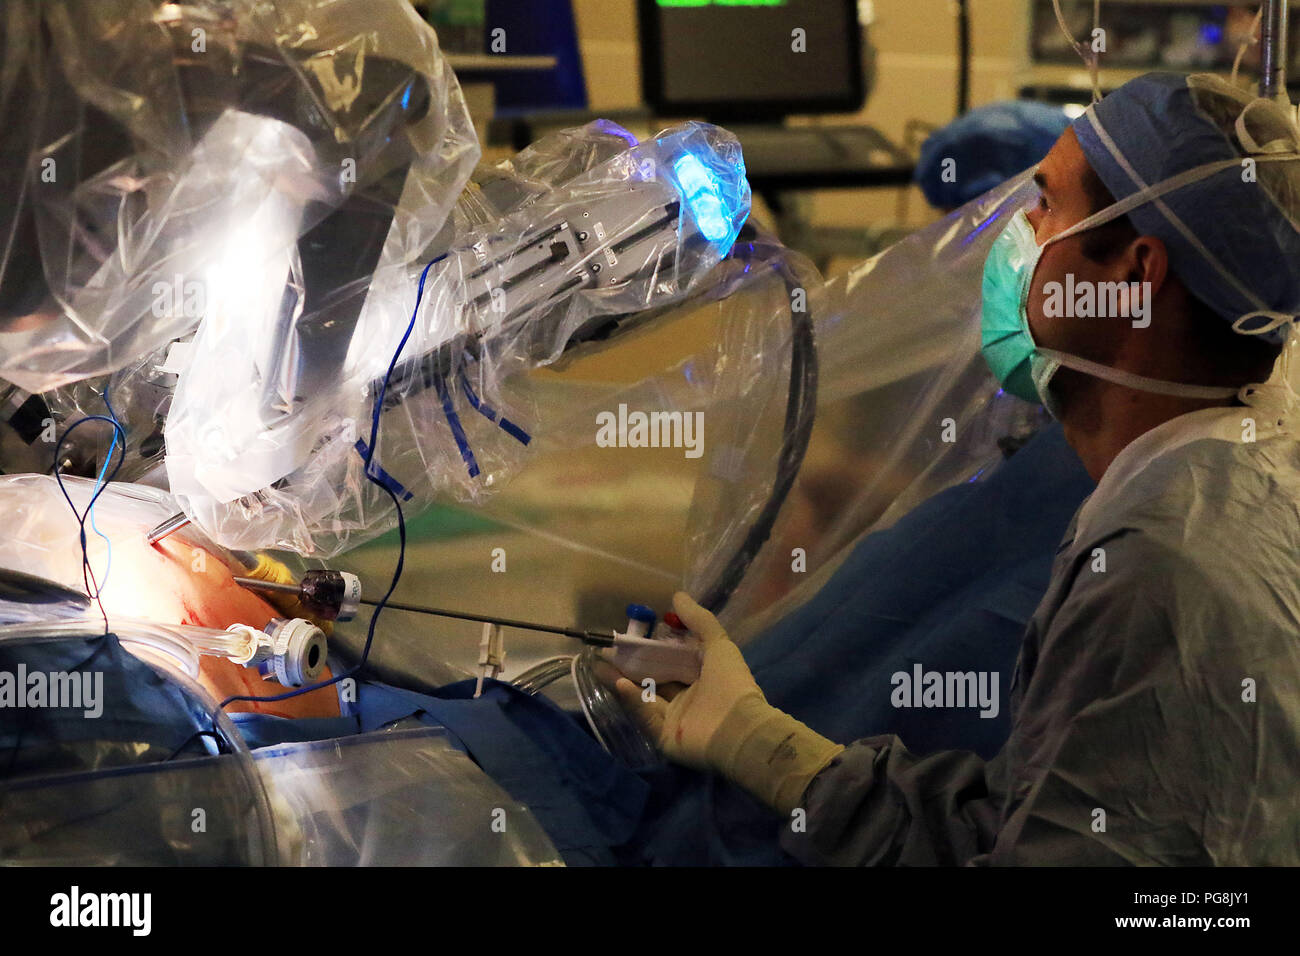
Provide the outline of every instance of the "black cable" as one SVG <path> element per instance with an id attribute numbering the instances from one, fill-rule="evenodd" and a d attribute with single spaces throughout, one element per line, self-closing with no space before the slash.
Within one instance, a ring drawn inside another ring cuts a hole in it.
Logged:
<path id="1" fill-rule="evenodd" d="M 196 739 L 204 736 L 213 738 L 217 742 L 219 753 L 225 753 L 228 745 L 224 734 L 215 730 L 198 730 L 190 735 L 166 757 L 161 762 L 169 762 L 175 758 Z"/>
<path id="2" fill-rule="evenodd" d="M 779 260 L 771 264 L 785 283 L 789 300 L 792 328 L 790 377 L 782 443 L 777 459 L 776 476 L 767 500 L 741 543 L 727 564 L 699 600 L 701 606 L 716 614 L 725 606 L 771 533 L 780 511 L 801 467 L 810 439 L 815 420 L 818 378 L 818 361 L 811 310 L 796 312 L 793 302 L 793 292 L 802 286 L 785 263 Z M 751 242 L 747 247 L 752 251 L 755 245 Z"/>
<path id="3" fill-rule="evenodd" d="M 969 0 L 957 0 L 958 60 L 957 95 L 957 117 L 963 116 L 968 110 L 969 105 L 971 62 L 971 28 L 969 12 Z"/>

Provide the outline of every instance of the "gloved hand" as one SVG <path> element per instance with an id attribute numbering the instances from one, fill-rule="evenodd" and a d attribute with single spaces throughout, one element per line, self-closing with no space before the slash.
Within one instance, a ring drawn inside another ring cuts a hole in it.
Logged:
<path id="1" fill-rule="evenodd" d="M 613 685 L 622 703 L 669 759 L 697 769 L 717 771 L 785 815 L 798 805 L 809 783 L 843 748 L 767 703 L 737 647 L 713 615 L 681 592 L 674 595 L 673 606 L 680 619 L 703 643 L 703 657 L 700 678 L 687 688 L 675 690 L 670 684 L 657 688 L 654 700 L 643 700 L 643 688 L 622 676 Z"/>

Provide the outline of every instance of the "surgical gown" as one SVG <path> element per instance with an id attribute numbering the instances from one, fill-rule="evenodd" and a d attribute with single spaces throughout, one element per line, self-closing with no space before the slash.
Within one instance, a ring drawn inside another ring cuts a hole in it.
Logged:
<path id="1" fill-rule="evenodd" d="M 808 786 L 800 815 L 783 831 L 782 847 L 803 862 L 837 864 L 1103 864 L 1227 865 L 1300 864 L 1300 445 L 1271 418 L 1252 436 L 1253 409 L 1206 409 L 1178 417 L 1141 436 L 1119 455 L 1072 520 L 1055 558 L 1051 585 L 1027 627 L 1011 688 L 1012 730 L 1005 747 L 990 761 L 960 750 L 913 756 L 896 735 L 855 741 Z"/>

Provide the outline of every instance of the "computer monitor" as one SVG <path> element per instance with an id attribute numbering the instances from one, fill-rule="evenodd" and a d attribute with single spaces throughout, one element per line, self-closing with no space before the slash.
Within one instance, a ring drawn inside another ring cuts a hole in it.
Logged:
<path id="1" fill-rule="evenodd" d="M 857 0 L 638 0 L 644 100 L 660 115 L 698 115 L 713 119 L 777 120 L 789 114 L 852 112 L 860 108 L 865 96 L 862 56 L 863 37 L 858 17 Z"/>

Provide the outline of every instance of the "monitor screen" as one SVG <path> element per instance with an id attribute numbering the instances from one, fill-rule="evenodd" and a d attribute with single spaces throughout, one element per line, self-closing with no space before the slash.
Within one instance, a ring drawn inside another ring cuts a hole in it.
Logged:
<path id="1" fill-rule="evenodd" d="M 862 35 L 857 16 L 857 0 L 639 0 L 644 99 L 660 114 L 765 119 L 794 113 L 847 112 L 859 109 L 865 96 L 862 69 Z"/>

